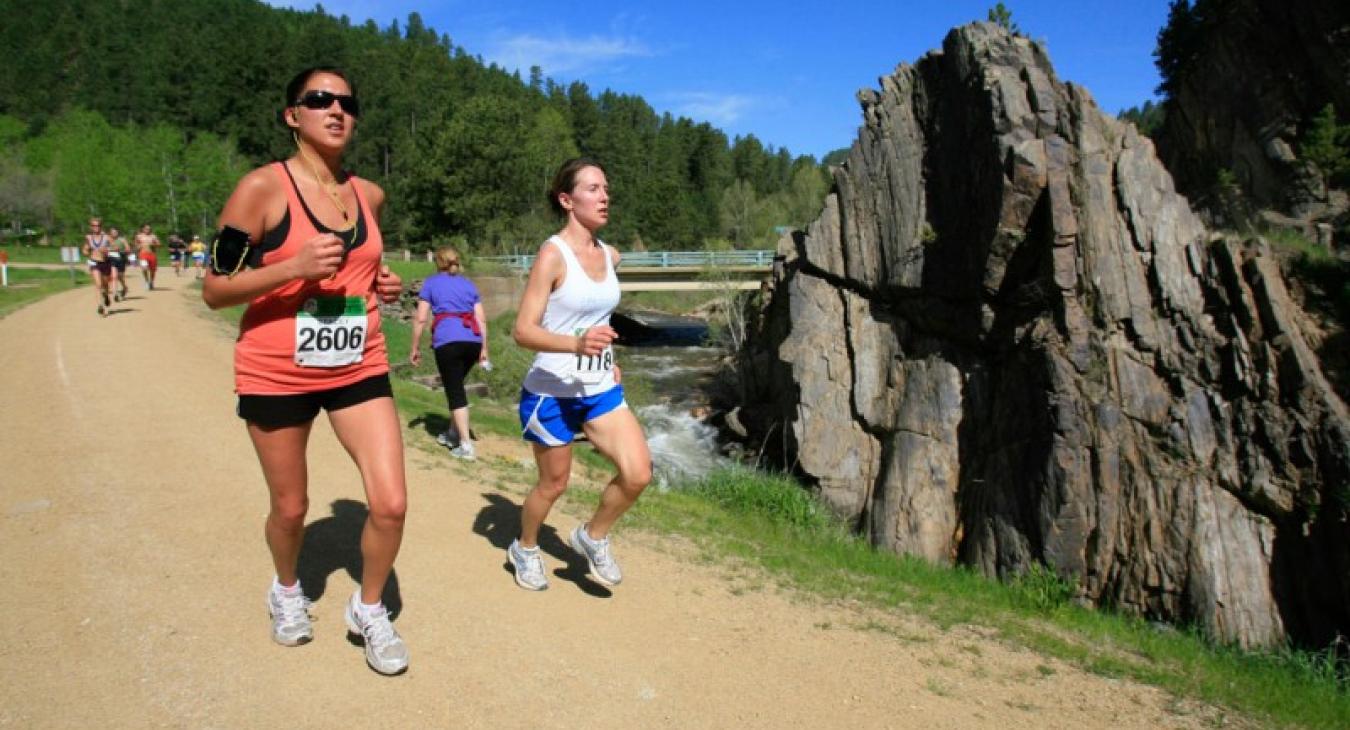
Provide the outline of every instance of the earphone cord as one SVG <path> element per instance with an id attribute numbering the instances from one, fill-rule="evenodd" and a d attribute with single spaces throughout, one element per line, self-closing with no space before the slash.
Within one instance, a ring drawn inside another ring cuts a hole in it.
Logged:
<path id="1" fill-rule="evenodd" d="M 295 135 L 297 144 L 301 157 L 309 168 L 312 174 L 333 202 L 347 224 L 342 230 L 348 230 L 354 226 L 354 222 L 350 220 L 350 213 L 338 194 L 336 181 L 326 181 L 318 174 L 318 166 L 313 162 L 303 146 L 299 141 L 298 135 Z"/>

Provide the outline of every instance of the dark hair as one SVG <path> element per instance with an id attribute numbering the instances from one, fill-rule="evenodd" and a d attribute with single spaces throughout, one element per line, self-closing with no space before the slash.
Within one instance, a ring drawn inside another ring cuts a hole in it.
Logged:
<path id="1" fill-rule="evenodd" d="M 334 66 L 313 66 L 305 69 L 296 74 L 287 84 L 285 90 L 285 98 L 282 110 L 278 112 L 278 120 L 285 126 L 284 110 L 296 104 L 302 91 L 311 77 L 317 74 L 324 73 L 336 76 L 346 82 L 352 95 L 356 96 L 356 89 L 354 84 L 344 71 Z"/>
<path id="2" fill-rule="evenodd" d="M 551 209 L 561 217 L 566 217 L 566 211 L 558 200 L 558 196 L 563 193 L 571 193 L 576 184 L 576 178 L 580 171 L 588 167 L 594 167 L 605 173 L 604 167 L 594 159 L 586 157 L 580 157 L 567 160 L 560 167 L 556 173 L 548 190 L 548 199 Z"/>

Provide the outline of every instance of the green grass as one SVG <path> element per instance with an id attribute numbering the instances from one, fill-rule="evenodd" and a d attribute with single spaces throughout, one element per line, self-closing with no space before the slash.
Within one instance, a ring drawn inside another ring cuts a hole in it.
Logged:
<path id="1" fill-rule="evenodd" d="M 1334 260 L 1335 256 L 1325 248 L 1310 240 L 1296 231 L 1282 227 L 1269 226 L 1261 229 L 1260 235 L 1268 241 L 1277 252 L 1296 255 L 1318 262 Z"/>
<path id="2" fill-rule="evenodd" d="M 77 267 L 73 286 L 70 273 L 65 270 L 26 269 L 9 267 L 8 271 L 9 287 L 0 287 L 0 317 L 6 316 L 18 309 L 48 296 L 88 284 L 90 279 L 84 269 Z M 90 310 L 94 309 L 94 303 L 91 299 Z"/>
<path id="3" fill-rule="evenodd" d="M 61 264 L 60 246 L 43 246 L 11 245 L 0 245 L 0 251 L 8 252 L 11 262 L 20 263 L 38 263 Z"/>

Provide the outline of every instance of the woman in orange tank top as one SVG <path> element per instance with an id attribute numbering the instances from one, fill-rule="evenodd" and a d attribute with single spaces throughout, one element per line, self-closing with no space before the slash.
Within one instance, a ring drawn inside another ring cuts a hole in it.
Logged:
<path id="1" fill-rule="evenodd" d="M 203 299 L 212 309 L 247 303 L 235 349 L 235 380 L 239 411 L 260 460 L 271 498 L 265 531 L 276 574 L 266 598 L 275 642 L 293 647 L 313 639 L 309 604 L 298 582 L 297 567 L 308 505 L 306 447 L 314 417 L 324 408 L 334 431 L 362 473 L 369 510 L 361 535 L 362 584 L 346 605 L 347 629 L 363 638 L 367 664 L 384 675 L 404 672 L 409 656 L 382 600 L 401 541 L 406 505 L 403 445 L 388 375 L 389 367 L 377 304 L 397 300 L 402 281 L 381 264 L 382 242 L 378 224 L 385 197 L 379 186 L 344 172 L 340 160 L 352 136 L 360 109 L 351 84 L 341 70 L 325 67 L 302 71 L 288 84 L 282 118 L 299 147 L 291 158 L 253 170 L 240 181 L 220 214 L 220 229 L 211 251 L 211 271 L 203 281 Z"/>

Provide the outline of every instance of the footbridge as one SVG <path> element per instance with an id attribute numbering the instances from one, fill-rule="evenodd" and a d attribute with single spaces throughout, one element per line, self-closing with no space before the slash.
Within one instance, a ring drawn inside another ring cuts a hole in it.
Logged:
<path id="1" fill-rule="evenodd" d="M 736 250 L 732 251 L 700 251 L 624 252 L 618 274 L 621 291 L 666 291 L 723 290 L 727 289 L 752 290 L 759 289 L 762 281 L 770 275 L 775 252 L 771 250 Z M 527 272 L 534 262 L 535 254 L 479 257 L 475 260 L 492 262 L 519 272 Z"/>

